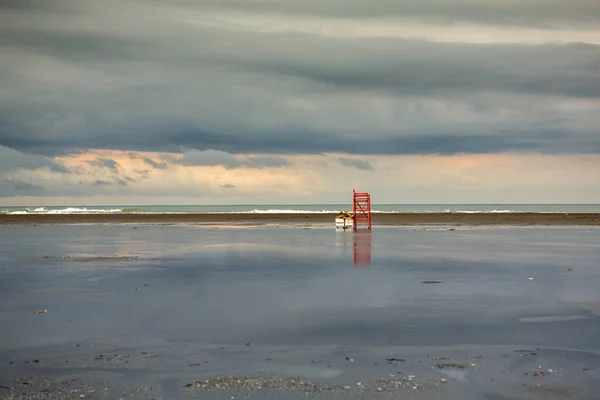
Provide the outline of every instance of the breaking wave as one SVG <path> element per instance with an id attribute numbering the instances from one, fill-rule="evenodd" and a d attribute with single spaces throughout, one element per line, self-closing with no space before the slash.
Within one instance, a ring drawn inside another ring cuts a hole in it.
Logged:
<path id="1" fill-rule="evenodd" d="M 70 207 L 58 209 L 47 209 L 44 207 L 39 207 L 32 209 L 18 210 L 6 212 L 8 213 L 6 214 L 15 215 L 42 214 L 115 214 L 122 213 L 124 209 L 118 208 L 86 208 Z"/>
<path id="2" fill-rule="evenodd" d="M 500 210 L 492 209 L 494 210 L 454 210 L 446 209 L 442 212 L 447 213 L 462 213 L 467 214 L 488 213 L 522 213 L 527 211 L 522 211 L 506 209 Z M 426 211 L 429 212 L 440 212 L 438 211 Z"/>
<path id="3" fill-rule="evenodd" d="M 241 215 L 246 214 L 336 214 L 343 211 L 352 212 L 352 205 L 332 204 L 316 205 L 282 205 L 278 206 L 260 205 L 160 205 L 118 206 L 57 206 L 35 207 L 6 207 L 4 210 L 0 209 L 0 214 L 19 215 L 50 214 L 58 215 L 79 214 L 237 214 Z M 486 205 L 398 205 L 374 205 L 373 214 L 420 213 L 491 214 L 526 213 L 572 213 L 577 212 L 600 213 L 600 205 L 503 205 L 494 204 Z"/>

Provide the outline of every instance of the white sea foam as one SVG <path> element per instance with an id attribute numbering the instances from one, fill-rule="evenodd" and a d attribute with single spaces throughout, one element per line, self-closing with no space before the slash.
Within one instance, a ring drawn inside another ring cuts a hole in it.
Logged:
<path id="1" fill-rule="evenodd" d="M 244 214 L 248 213 L 253 214 L 324 214 L 337 213 L 340 211 L 332 210 L 308 210 L 286 209 L 269 209 L 265 210 L 257 209 L 248 212 L 244 211 L 236 212 L 237 213 Z"/>
<path id="2" fill-rule="evenodd" d="M 525 211 L 509 210 L 510 209 L 499 210 L 493 209 L 495 210 L 454 210 L 446 209 L 442 212 L 447 213 L 463 213 L 468 214 L 489 213 L 521 213 Z M 427 211 L 425 212 L 434 213 L 438 211 L 436 211 Z"/>
<path id="3" fill-rule="evenodd" d="M 82 214 L 103 213 L 121 213 L 122 209 L 118 208 L 110 209 L 93 209 L 83 208 L 69 207 L 64 209 L 50 210 L 46 212 L 49 214 Z"/>
<path id="4" fill-rule="evenodd" d="M 345 210 L 312 210 L 290 209 L 265 209 L 267 210 L 256 209 L 248 211 L 222 211 L 206 212 L 206 214 L 335 214 L 339 213 L 343 211 L 352 212 L 352 208 Z M 397 213 L 397 211 L 390 211 L 372 210 L 371 213 Z"/>
<path id="5" fill-rule="evenodd" d="M 0 214 L 24 215 L 33 214 L 53 214 L 57 215 L 80 214 L 200 214 L 234 214 L 238 215 L 299 214 L 313 215 L 320 214 L 336 214 L 342 211 L 352 212 L 352 205 L 329 204 L 321 206 L 317 205 L 281 205 L 277 206 L 263 205 L 249 205 L 245 206 L 233 205 L 214 206 L 204 205 L 162 206 L 158 205 L 150 206 L 68 206 L 62 207 L 52 206 L 20 207 L 10 207 L 4 210 L 0 210 Z M 600 213 L 600 205 L 509 205 L 505 207 L 501 205 L 491 204 L 487 205 L 383 205 L 372 210 L 372 214 L 427 213 L 480 214 L 489 213 L 494 214 L 525 213 L 529 212 L 542 213 L 585 212 Z"/>
<path id="6" fill-rule="evenodd" d="M 123 210 L 120 208 L 106 209 L 82 208 L 74 207 L 69 207 L 61 209 L 52 209 L 48 210 L 43 207 L 38 207 L 34 209 L 20 210 L 9 212 L 10 215 L 17 215 L 40 214 L 109 214 L 122 213 Z"/>

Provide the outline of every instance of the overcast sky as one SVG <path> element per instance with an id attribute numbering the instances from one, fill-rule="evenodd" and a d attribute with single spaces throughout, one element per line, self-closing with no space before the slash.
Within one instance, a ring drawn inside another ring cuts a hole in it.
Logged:
<path id="1" fill-rule="evenodd" d="M 197 203 L 317 203 L 346 201 L 353 187 L 372 192 L 374 201 L 392 203 L 600 202 L 600 7 L 597 0 L 560 1 L 556 0 L 326 0 L 176 0 L 172 1 L 0 0 L 0 204 Z"/>

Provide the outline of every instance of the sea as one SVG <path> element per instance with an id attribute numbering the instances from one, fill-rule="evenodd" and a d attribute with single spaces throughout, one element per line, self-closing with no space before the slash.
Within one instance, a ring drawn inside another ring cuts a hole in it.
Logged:
<path id="1" fill-rule="evenodd" d="M 283 214 L 287 213 L 294 214 L 302 213 L 311 214 L 337 213 L 343 211 L 351 211 L 351 204 L 293 204 L 271 205 L 249 205 L 121 205 L 93 206 L 89 205 L 51 206 L 26 207 L 22 206 L 0 206 L 0 214 L 22 215 L 35 214 L 203 214 Z M 600 204 L 372 204 L 372 213 L 600 213 Z"/>

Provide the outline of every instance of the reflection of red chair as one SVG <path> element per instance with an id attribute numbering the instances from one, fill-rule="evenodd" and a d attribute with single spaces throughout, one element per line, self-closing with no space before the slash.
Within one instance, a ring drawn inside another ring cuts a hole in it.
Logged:
<path id="1" fill-rule="evenodd" d="M 354 229 L 356 230 L 357 226 L 359 222 L 367 222 L 369 231 L 371 228 L 371 207 L 370 194 L 365 192 L 356 192 L 353 188 L 353 198 Z"/>
<path id="2" fill-rule="evenodd" d="M 370 265 L 371 261 L 371 230 L 356 230 L 353 235 L 353 252 L 354 266 L 356 269 L 357 265 L 364 265 L 362 266 Z"/>

